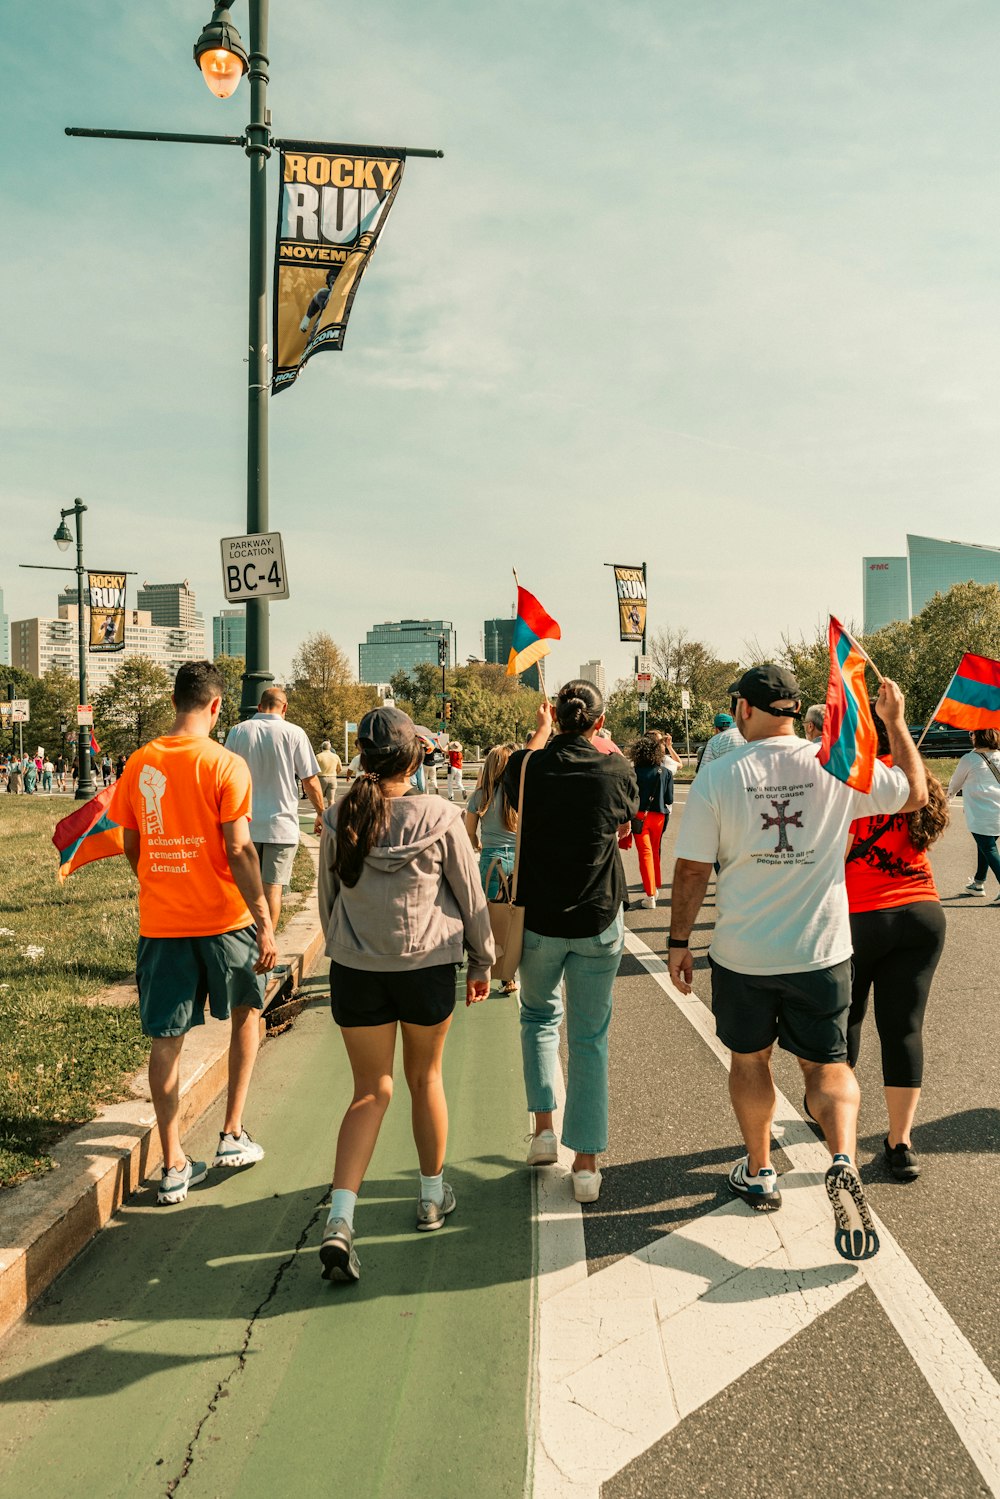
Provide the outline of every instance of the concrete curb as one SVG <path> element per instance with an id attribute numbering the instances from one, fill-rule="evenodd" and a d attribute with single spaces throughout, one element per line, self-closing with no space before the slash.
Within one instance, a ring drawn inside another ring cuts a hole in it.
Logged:
<path id="1" fill-rule="evenodd" d="M 145 1068 L 129 1082 L 135 1099 L 104 1108 L 92 1121 L 64 1137 L 51 1151 L 56 1167 L 45 1176 L 0 1192 L 0 1339 L 162 1161 Z M 186 1133 L 227 1087 L 229 1025 L 211 1020 L 188 1035 L 182 1055 L 181 1134 Z M 294 985 L 300 985 L 323 948 L 325 935 L 315 916 L 314 892 L 306 896 L 302 911 L 289 922 L 279 938 L 279 962 L 288 966 Z M 281 990 L 292 986 L 288 972 L 269 981 L 265 1005 Z M 318 863 L 318 840 L 303 833 L 303 840 Z M 261 1017 L 261 1038 L 266 1025 Z"/>

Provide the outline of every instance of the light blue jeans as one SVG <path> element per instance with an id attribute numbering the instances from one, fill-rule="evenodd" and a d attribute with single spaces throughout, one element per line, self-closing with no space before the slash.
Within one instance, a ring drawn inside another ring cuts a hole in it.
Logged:
<path id="1" fill-rule="evenodd" d="M 564 1010 L 563 989 L 564 982 L 569 1060 L 562 1144 L 580 1154 L 598 1154 L 608 1147 L 608 1031 L 612 1009 L 612 993 L 624 946 L 624 916 L 620 909 L 613 923 L 596 937 L 568 938 L 544 936 L 525 929 L 520 970 L 520 1018 L 523 1070 L 529 1112 L 552 1111 L 556 1106 L 555 1081 L 559 1060 L 559 1032 Z"/>
<path id="2" fill-rule="evenodd" d="M 500 891 L 500 881 L 495 871 L 490 881 L 490 888 L 486 888 L 487 876 L 493 863 L 497 862 L 509 881 L 513 871 L 514 849 L 507 847 L 485 848 L 481 850 L 479 863 L 481 879 L 487 899 L 492 901 L 498 898 Z"/>

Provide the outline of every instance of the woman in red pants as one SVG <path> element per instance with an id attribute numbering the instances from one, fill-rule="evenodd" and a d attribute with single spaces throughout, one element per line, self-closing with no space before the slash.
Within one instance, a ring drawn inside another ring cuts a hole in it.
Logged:
<path id="1" fill-rule="evenodd" d="M 649 734 L 640 738 L 632 748 L 631 755 L 639 787 L 640 807 L 637 821 L 641 821 L 643 827 L 634 836 L 645 894 L 641 904 L 646 908 L 655 908 L 661 879 L 660 846 L 674 799 L 673 770 L 665 758 L 665 743 L 659 736 Z"/>

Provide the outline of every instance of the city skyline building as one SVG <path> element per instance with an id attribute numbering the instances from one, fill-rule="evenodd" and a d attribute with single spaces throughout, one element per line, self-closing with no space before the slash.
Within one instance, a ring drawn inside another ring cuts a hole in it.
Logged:
<path id="1" fill-rule="evenodd" d="M 221 655 L 246 658 L 246 613 L 244 608 L 222 609 L 212 620 L 213 636 L 213 659 Z"/>
<path id="2" fill-rule="evenodd" d="M 982 584 L 1000 583 L 1000 547 L 908 534 L 906 556 L 863 557 L 863 630 L 869 633 L 898 620 L 906 620 L 921 612 L 936 593 L 944 593 L 957 584 L 970 581 Z"/>
<path id="3" fill-rule="evenodd" d="M 506 668 L 513 643 L 514 619 L 509 617 L 484 620 L 483 630 L 484 652 L 485 659 L 488 663 L 501 665 Z M 519 675 L 519 679 L 523 685 L 534 691 L 541 691 L 541 683 L 537 663 Z"/>
<path id="4" fill-rule="evenodd" d="M 606 691 L 606 673 L 602 660 L 592 660 L 582 664 L 578 673 L 581 680 L 590 682 L 604 698 Z"/>
<path id="5" fill-rule="evenodd" d="M 386 621 L 371 627 L 367 632 L 366 641 L 359 645 L 359 683 L 369 685 L 385 684 L 399 671 L 409 672 L 421 664 L 439 665 L 439 643 L 443 636 L 447 643 L 447 667 L 454 667 L 457 660 L 457 637 L 451 620 L 405 619 L 398 621 Z"/>
<path id="6" fill-rule="evenodd" d="M 124 660 L 140 656 L 147 658 L 163 668 L 172 679 L 184 661 L 204 658 L 204 630 L 155 625 L 149 610 L 127 609 L 125 623 L 125 649 L 118 652 L 87 652 L 88 691 L 91 695 L 106 685 Z M 11 657 L 14 667 L 40 677 L 53 666 L 67 671 L 75 680 L 78 668 L 77 627 L 77 604 L 60 603 L 58 617 L 34 617 L 13 622 L 11 629 Z M 89 638 L 89 607 L 84 608 L 85 637 Z"/>
<path id="7" fill-rule="evenodd" d="M 9 618 L 4 609 L 4 596 L 2 588 L 0 588 L 0 665 L 10 665 L 11 661 L 10 652 L 10 641 Z"/>

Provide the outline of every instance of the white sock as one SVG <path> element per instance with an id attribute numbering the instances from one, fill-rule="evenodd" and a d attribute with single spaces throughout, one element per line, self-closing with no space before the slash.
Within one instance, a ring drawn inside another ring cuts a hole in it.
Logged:
<path id="1" fill-rule="evenodd" d="M 440 1207 L 444 1202 L 443 1181 L 443 1172 L 435 1176 L 427 1177 L 420 1173 L 420 1200 L 433 1202 Z"/>
<path id="2" fill-rule="evenodd" d="M 334 1189 L 331 1195 L 331 1204 L 328 1216 L 328 1222 L 334 1219 L 343 1219 L 353 1230 L 354 1222 L 354 1213 L 358 1197 L 357 1193 L 344 1189 Z"/>

